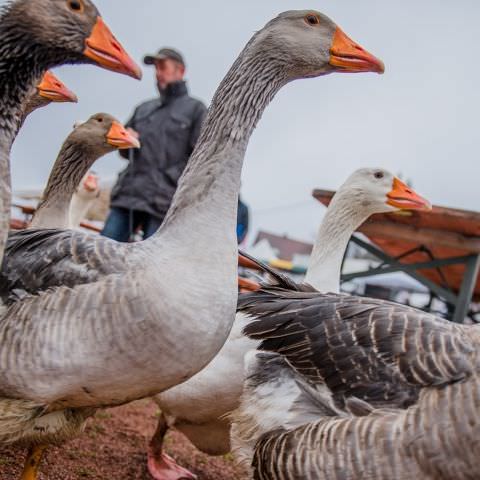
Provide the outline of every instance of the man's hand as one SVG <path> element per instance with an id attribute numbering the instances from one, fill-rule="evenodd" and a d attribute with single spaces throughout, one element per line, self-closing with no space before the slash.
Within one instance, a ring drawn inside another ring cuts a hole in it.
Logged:
<path id="1" fill-rule="evenodd" d="M 131 128 L 127 128 L 127 131 L 137 139 L 139 139 L 140 135 L 137 131 Z"/>

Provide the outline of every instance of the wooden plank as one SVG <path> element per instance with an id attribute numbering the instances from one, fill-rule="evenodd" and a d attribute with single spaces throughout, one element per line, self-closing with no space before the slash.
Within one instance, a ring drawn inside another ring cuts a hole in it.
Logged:
<path id="1" fill-rule="evenodd" d="M 409 225 L 402 225 L 391 222 L 369 221 L 360 227 L 359 231 L 370 237 L 394 238 L 400 241 L 402 240 L 422 244 L 428 246 L 442 246 L 462 250 L 468 253 L 480 254 L 480 237 L 468 237 L 459 233 L 434 229 L 421 228 Z"/>
<path id="2" fill-rule="evenodd" d="M 443 277 L 437 269 L 421 270 L 422 274 L 442 286 L 447 286 L 455 292 L 459 292 L 466 270 L 466 264 L 453 265 L 442 267 Z M 394 258 L 414 248 L 417 248 L 421 245 L 414 242 L 409 242 L 397 241 L 391 238 L 369 237 L 372 242 L 386 253 Z M 465 251 L 457 250 L 447 247 L 436 246 L 428 249 L 435 259 L 444 259 L 464 255 Z M 402 259 L 402 263 L 419 263 L 428 261 L 432 258 L 427 252 L 417 251 Z M 475 298 L 480 300 L 480 278 L 478 278 L 475 293 Z"/>

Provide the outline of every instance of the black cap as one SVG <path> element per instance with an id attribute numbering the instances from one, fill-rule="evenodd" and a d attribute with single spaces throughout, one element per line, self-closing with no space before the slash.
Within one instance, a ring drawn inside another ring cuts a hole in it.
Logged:
<path id="1" fill-rule="evenodd" d="M 144 63 L 147 65 L 151 65 L 158 61 L 168 59 L 174 60 L 184 66 L 185 66 L 185 62 L 182 54 L 178 51 L 172 48 L 161 48 L 157 54 L 147 55 L 144 58 Z"/>

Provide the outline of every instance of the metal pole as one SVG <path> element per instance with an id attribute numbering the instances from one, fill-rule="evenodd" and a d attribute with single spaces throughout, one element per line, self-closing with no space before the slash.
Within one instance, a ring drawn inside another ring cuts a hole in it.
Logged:
<path id="1" fill-rule="evenodd" d="M 471 255 L 470 259 L 466 263 L 466 268 L 457 300 L 453 317 L 453 321 L 457 323 L 463 323 L 468 313 L 476 282 L 480 267 L 480 255 Z"/>
<path id="2" fill-rule="evenodd" d="M 352 241 L 390 266 L 381 268 L 386 269 L 391 266 L 397 269 L 397 271 L 402 271 L 421 283 L 434 293 L 450 303 L 455 304 L 457 300 L 455 293 L 437 285 L 435 282 L 425 277 L 416 270 L 415 264 L 404 264 L 397 261 L 375 246 L 364 241 L 354 235 Z M 371 276 L 361 274 L 357 275 L 353 274 L 342 275 L 341 281 L 349 280 L 352 278 L 363 276 Z"/>

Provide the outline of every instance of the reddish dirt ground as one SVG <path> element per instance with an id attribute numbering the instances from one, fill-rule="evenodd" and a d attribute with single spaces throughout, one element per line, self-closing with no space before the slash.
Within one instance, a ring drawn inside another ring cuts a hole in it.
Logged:
<path id="1" fill-rule="evenodd" d="M 146 445 L 155 428 L 158 414 L 156 406 L 148 399 L 122 407 L 99 412 L 96 417 L 90 420 L 83 435 L 61 448 L 50 448 L 43 461 L 39 480 L 152 480 L 146 468 Z M 219 457 L 210 457 L 199 452 L 178 432 L 170 432 L 166 439 L 166 451 L 181 465 L 189 469 L 198 476 L 198 480 L 246 480 L 235 466 L 230 455 Z M 25 451 L 16 449 L 0 449 L 0 480 L 18 480 L 23 463 Z"/>

